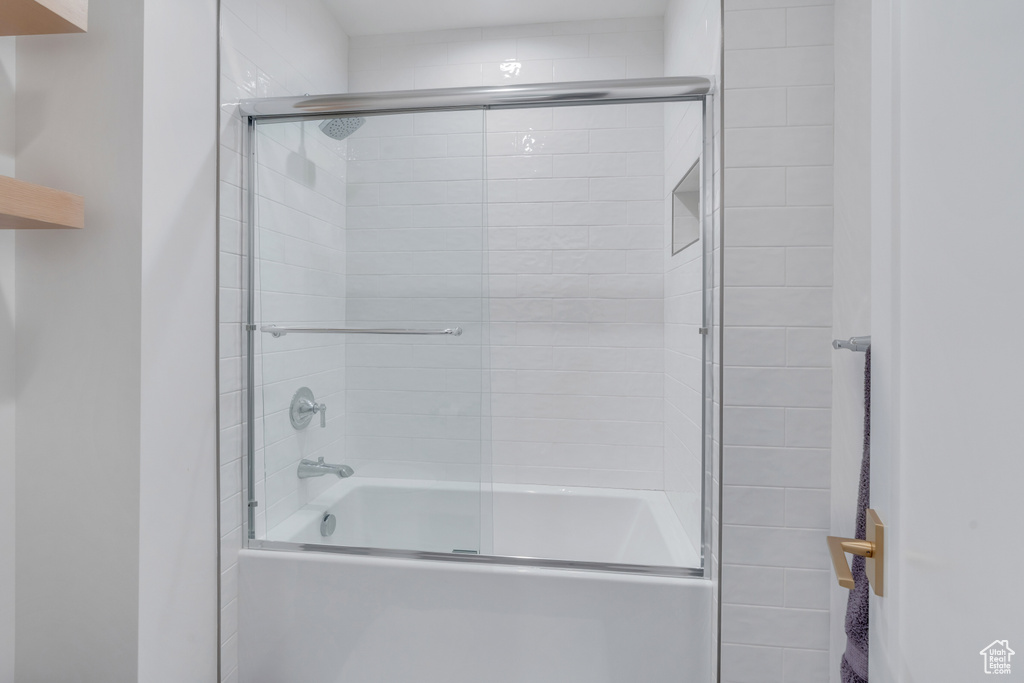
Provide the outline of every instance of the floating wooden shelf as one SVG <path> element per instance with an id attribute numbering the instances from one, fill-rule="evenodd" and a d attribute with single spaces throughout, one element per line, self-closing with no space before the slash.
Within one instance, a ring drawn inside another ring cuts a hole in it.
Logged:
<path id="1" fill-rule="evenodd" d="M 81 196 L 3 176 L 0 176 L 0 229 L 41 229 L 64 228 L 84 228 L 84 201 Z"/>
<path id="2" fill-rule="evenodd" d="M 79 33 L 87 31 L 88 0 L 0 0 L 0 36 L 11 36 L 68 33 Z"/>

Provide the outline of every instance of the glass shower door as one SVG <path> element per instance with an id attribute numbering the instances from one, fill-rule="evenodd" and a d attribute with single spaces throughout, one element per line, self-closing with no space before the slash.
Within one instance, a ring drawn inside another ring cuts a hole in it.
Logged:
<path id="1" fill-rule="evenodd" d="M 257 509 L 255 539 L 332 546 L 469 554 L 487 552 L 483 482 L 489 482 L 489 466 L 484 237 L 484 124 L 481 110 L 258 123 L 256 127 L 255 223 L 256 421 L 255 465 Z"/>

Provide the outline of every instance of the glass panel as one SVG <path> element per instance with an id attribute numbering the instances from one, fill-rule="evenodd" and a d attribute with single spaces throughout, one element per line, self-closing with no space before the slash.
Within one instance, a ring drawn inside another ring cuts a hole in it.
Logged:
<path id="1" fill-rule="evenodd" d="M 487 114 L 489 239 L 494 471 L 493 526 L 495 554 L 559 560 L 698 568 L 702 566 L 703 403 L 702 398 L 703 257 L 699 241 L 672 254 L 671 192 L 702 155 L 702 109 L 700 103 L 577 106 L 491 111 Z"/>
<path id="2" fill-rule="evenodd" d="M 472 554 L 487 549 L 481 523 L 481 477 L 490 455 L 485 445 L 485 287 L 483 250 L 483 119 L 480 110 L 266 123 L 257 125 L 256 219 L 257 359 L 257 472 L 261 474 L 256 538 L 276 541 Z"/>
<path id="3" fill-rule="evenodd" d="M 256 307 L 257 336 L 256 538 L 273 541 L 693 569 L 703 568 L 710 527 L 705 503 L 711 392 L 710 352 L 713 184 L 701 103 L 680 102 L 409 114 L 257 124 Z M 701 192 L 696 242 L 674 245 L 672 213 L 675 190 L 686 176 Z"/>

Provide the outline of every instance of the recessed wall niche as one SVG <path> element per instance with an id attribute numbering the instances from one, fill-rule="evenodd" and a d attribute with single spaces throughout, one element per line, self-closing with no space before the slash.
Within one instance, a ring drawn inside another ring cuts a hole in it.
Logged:
<path id="1" fill-rule="evenodd" d="M 700 161 L 696 160 L 673 190 L 672 209 L 672 254 L 674 255 L 698 241 L 700 236 Z"/>

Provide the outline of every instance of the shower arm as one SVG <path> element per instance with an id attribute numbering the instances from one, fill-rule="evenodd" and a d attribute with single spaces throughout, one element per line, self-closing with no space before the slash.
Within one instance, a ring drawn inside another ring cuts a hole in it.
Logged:
<path id="1" fill-rule="evenodd" d="M 317 328 L 295 327 L 282 327 L 274 325 L 265 325 L 260 328 L 261 332 L 269 333 L 276 338 L 291 334 L 359 334 L 382 335 L 443 335 L 460 336 L 463 331 L 461 327 L 438 329 L 419 329 L 385 328 L 368 329 L 360 328 Z"/>

